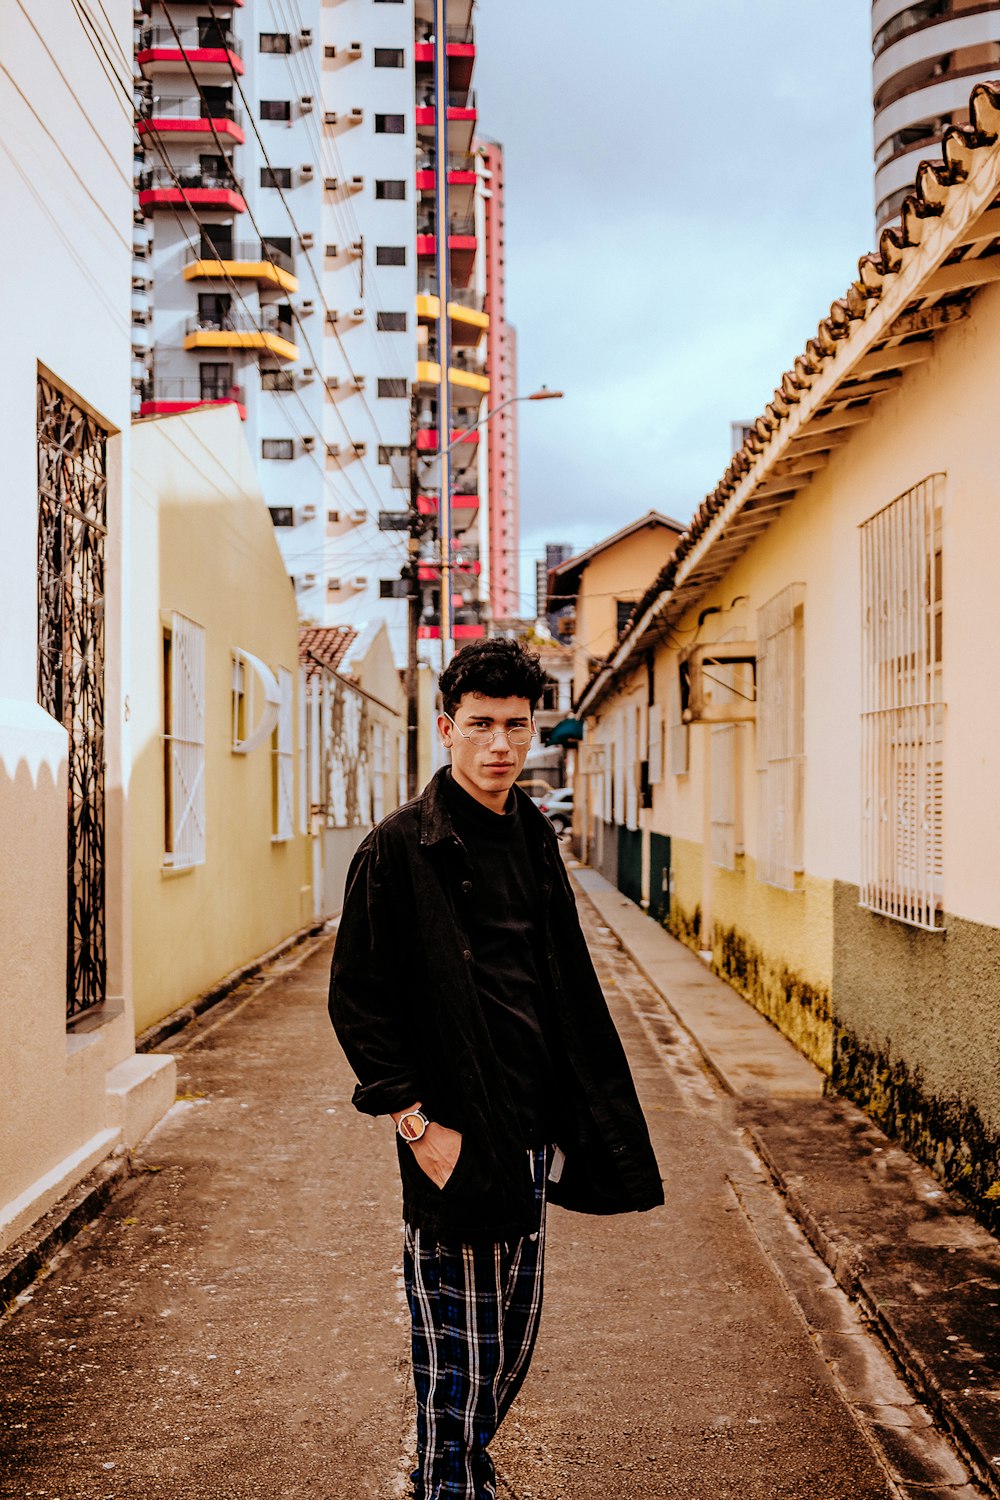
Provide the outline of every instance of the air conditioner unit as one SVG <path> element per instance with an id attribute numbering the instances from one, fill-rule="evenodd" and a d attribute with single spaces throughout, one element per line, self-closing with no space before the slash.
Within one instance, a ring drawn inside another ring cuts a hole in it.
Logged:
<path id="1" fill-rule="evenodd" d="M 301 315 L 306 316 L 311 315 L 314 311 L 314 302 L 309 299 L 305 299 L 301 303 L 298 310 Z"/>
<path id="2" fill-rule="evenodd" d="M 350 513 L 350 520 L 352 524 L 362 524 L 368 519 L 368 512 L 363 508 L 359 507 L 354 509 Z"/>
<path id="3" fill-rule="evenodd" d="M 300 112 L 305 113 L 313 112 L 314 102 L 313 96 L 301 96 L 299 102 Z"/>
<path id="4" fill-rule="evenodd" d="M 364 110 L 358 106 L 351 109 L 350 113 L 352 121 L 358 123 L 362 122 L 364 117 Z"/>
<path id="5" fill-rule="evenodd" d="M 336 47 L 332 45 L 324 45 L 324 58 L 327 60 L 333 60 L 336 56 Z"/>
<path id="6" fill-rule="evenodd" d="M 348 55 L 353 58 L 360 58 L 363 53 L 363 47 L 361 41 L 353 41 L 348 48 Z"/>
<path id="7" fill-rule="evenodd" d="M 312 452 L 315 446 L 315 437 L 311 435 L 306 435 L 301 440 L 303 452 Z"/>
<path id="8" fill-rule="evenodd" d="M 302 367 L 299 378 L 302 383 L 307 383 L 312 381 L 315 376 L 315 369 L 312 367 Z"/>
<path id="9" fill-rule="evenodd" d="M 357 320 L 363 320 L 365 315 L 364 306 L 354 307 L 352 311 L 352 317 Z"/>
<path id="10" fill-rule="evenodd" d="M 324 112 L 324 125 L 331 126 L 336 126 L 338 122 L 338 116 L 337 112 L 332 110 Z"/>
<path id="11" fill-rule="evenodd" d="M 329 443 L 326 448 L 327 456 L 334 459 L 339 458 L 340 454 L 340 445 L 336 443 Z"/>
<path id="12" fill-rule="evenodd" d="M 329 177 L 324 180 L 324 187 L 326 191 L 332 193 L 337 191 L 339 186 L 339 180 L 335 177 Z"/>
<path id="13" fill-rule="evenodd" d="M 363 255 L 363 242 L 361 239 L 351 243 L 350 249 L 352 254 L 359 255 Z"/>
<path id="14" fill-rule="evenodd" d="M 305 522 L 314 520 L 316 518 L 317 510 L 315 505 L 304 505 L 301 510 L 301 520 Z"/>
<path id="15" fill-rule="evenodd" d="M 756 676 L 757 657 L 755 641 L 742 640 L 698 644 L 681 651 L 679 662 L 681 713 L 683 723 L 720 723 L 753 721 L 756 715 Z"/>
<path id="16" fill-rule="evenodd" d="M 350 187 L 352 191 L 359 191 L 363 189 L 365 180 L 363 175 L 352 175 L 350 182 Z"/>
<path id="17" fill-rule="evenodd" d="M 339 316 L 336 310 L 327 310 L 325 318 L 326 323 L 332 326 L 336 324 L 339 320 Z"/>
<path id="18" fill-rule="evenodd" d="M 303 582 L 305 587 L 313 587 L 316 583 L 316 573 L 307 573 L 304 575 Z"/>
<path id="19" fill-rule="evenodd" d="M 303 232 L 300 236 L 300 247 L 304 250 L 308 250 L 314 247 L 314 236 L 312 232 Z"/>
<path id="20" fill-rule="evenodd" d="M 312 180 L 315 171 L 313 164 L 303 164 L 300 168 L 300 176 L 304 181 L 308 181 Z"/>
<path id="21" fill-rule="evenodd" d="M 339 246 L 334 243 L 327 243 L 324 247 L 324 253 L 327 258 L 337 258 L 339 251 Z"/>
<path id="22" fill-rule="evenodd" d="M 304 47 L 312 46 L 314 35 L 312 28 L 302 28 L 299 33 L 297 38 L 299 46 Z"/>
<path id="23" fill-rule="evenodd" d="M 338 391 L 340 384 L 340 380 L 339 376 L 331 376 L 326 379 L 325 384 L 328 391 Z"/>
<path id="24" fill-rule="evenodd" d="M 363 457 L 367 451 L 367 443 L 363 441 L 352 443 L 353 451 L 356 457 Z"/>
<path id="25" fill-rule="evenodd" d="M 353 589 L 360 590 L 365 589 L 368 584 L 368 579 L 367 575 L 356 575 L 351 580 L 351 585 Z"/>
<path id="26" fill-rule="evenodd" d="M 354 385 L 356 390 L 360 392 L 364 391 L 366 387 L 366 378 L 363 374 L 354 376 Z"/>

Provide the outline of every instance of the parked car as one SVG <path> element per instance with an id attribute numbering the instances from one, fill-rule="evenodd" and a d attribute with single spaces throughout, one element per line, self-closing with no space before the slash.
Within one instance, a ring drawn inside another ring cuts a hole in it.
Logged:
<path id="1" fill-rule="evenodd" d="M 539 804 L 540 809 L 549 819 L 558 835 L 571 826 L 573 814 L 573 788 L 563 787 L 552 792 L 543 798 Z"/>

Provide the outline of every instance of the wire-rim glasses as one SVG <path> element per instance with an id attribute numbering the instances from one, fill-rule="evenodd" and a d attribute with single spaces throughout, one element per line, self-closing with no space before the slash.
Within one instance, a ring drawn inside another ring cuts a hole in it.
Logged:
<path id="1" fill-rule="evenodd" d="M 493 729 L 475 728 L 467 732 L 460 728 L 450 714 L 444 711 L 444 716 L 449 719 L 456 731 L 465 739 L 479 748 L 487 748 L 493 745 L 498 734 L 503 735 L 511 749 L 522 748 L 530 743 L 536 731 L 533 721 L 528 727 L 508 729 L 499 728 Z"/>

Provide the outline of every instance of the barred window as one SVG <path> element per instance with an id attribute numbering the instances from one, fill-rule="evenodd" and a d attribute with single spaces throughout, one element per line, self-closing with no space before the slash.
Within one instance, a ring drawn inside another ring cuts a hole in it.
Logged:
<path id="1" fill-rule="evenodd" d="M 792 584 L 777 594 L 758 611 L 757 636 L 757 766 L 758 822 L 757 878 L 783 889 L 795 889 L 795 875 L 803 870 L 804 710 L 804 585 Z"/>
<path id="2" fill-rule="evenodd" d="M 261 53 L 289 54 L 291 50 L 290 33 L 276 33 L 260 32 L 259 37 L 259 49 Z"/>
<path id="3" fill-rule="evenodd" d="M 405 398 L 407 394 L 407 381 L 403 378 L 379 377 L 377 384 L 377 393 L 380 398 Z"/>
<path id="4" fill-rule="evenodd" d="M 405 64 L 405 54 L 403 48 L 394 48 L 374 47 L 374 66 L 384 68 L 403 68 Z"/>
<path id="5" fill-rule="evenodd" d="M 290 100 L 260 100 L 260 119 L 268 121 L 288 122 L 291 118 L 291 107 Z"/>
<path id="6" fill-rule="evenodd" d="M 272 522 L 275 527 L 290 527 L 294 525 L 294 508 L 290 506 L 271 506 L 269 509 Z"/>
<path id="7" fill-rule="evenodd" d="M 407 316 L 406 312 L 386 311 L 377 311 L 376 326 L 378 331 L 406 332 L 407 327 Z"/>
<path id="8" fill-rule="evenodd" d="M 184 868 L 205 863 L 205 627 L 174 612 L 163 635 L 164 815 L 164 864 L 172 868 Z"/>
<path id="9" fill-rule="evenodd" d="M 375 198 L 383 200 L 404 200 L 406 196 L 406 183 L 404 179 L 377 179 L 375 183 Z"/>
<path id="10" fill-rule="evenodd" d="M 292 188 L 292 173 L 290 167 L 261 167 L 260 172 L 260 188 Z"/>
<path id="11" fill-rule="evenodd" d="M 943 744 L 944 710 L 942 666 L 942 475 L 930 476 L 865 522 L 861 529 L 862 675 L 862 905 L 911 926 L 930 929 L 943 925 Z"/>
<path id="12" fill-rule="evenodd" d="M 387 114 L 377 113 L 375 117 L 375 133 L 396 134 L 405 134 L 405 118 L 404 114 L 386 113 Z"/>
<path id="13" fill-rule="evenodd" d="M 289 461 L 294 458 L 294 440 L 290 438 L 264 438 L 261 444 L 261 454 L 263 459 L 270 460 Z"/>
<path id="14" fill-rule="evenodd" d="M 376 250 L 376 264 L 382 266 L 406 266 L 406 247 L 402 245 L 398 246 L 392 245 L 377 245 Z"/>
<path id="15" fill-rule="evenodd" d="M 669 719 L 667 737 L 667 743 L 670 773 L 674 775 L 684 775 L 689 773 L 689 756 L 690 726 L 683 721 L 681 693 L 678 662 L 674 660 L 669 681 L 668 700 Z"/>

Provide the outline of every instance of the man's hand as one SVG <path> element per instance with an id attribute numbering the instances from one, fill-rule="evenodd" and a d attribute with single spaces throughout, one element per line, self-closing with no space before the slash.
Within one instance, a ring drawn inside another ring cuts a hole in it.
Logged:
<path id="1" fill-rule="evenodd" d="M 409 1144 L 419 1166 L 440 1190 L 445 1186 L 456 1164 L 461 1147 L 462 1137 L 460 1133 L 430 1121 L 422 1138 Z M 393 1122 L 397 1124 L 400 1118 L 411 1111 L 404 1110 L 392 1113 Z M 411 1108 L 420 1108 L 419 1103 Z"/>

